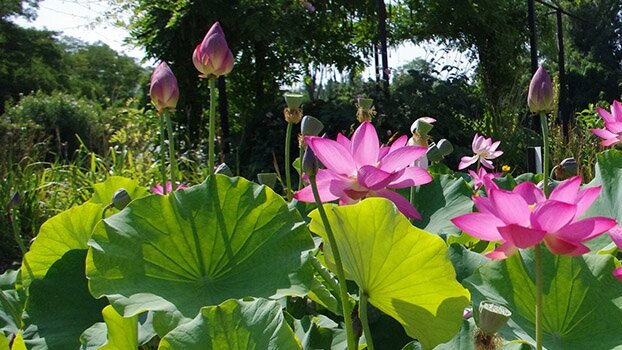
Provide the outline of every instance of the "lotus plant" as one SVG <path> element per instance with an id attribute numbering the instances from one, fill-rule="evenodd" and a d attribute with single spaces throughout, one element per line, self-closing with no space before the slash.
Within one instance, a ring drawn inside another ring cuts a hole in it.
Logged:
<path id="1" fill-rule="evenodd" d="M 604 129 L 593 129 L 591 130 L 594 134 L 603 139 L 599 144 L 606 147 L 616 145 L 622 143 L 622 104 L 617 100 L 611 105 L 610 112 L 597 106 L 597 111 L 604 121 Z"/>
<path id="2" fill-rule="evenodd" d="M 414 206 L 406 199 L 390 189 L 403 188 L 425 184 L 431 182 L 432 178 L 426 170 L 417 166 L 412 166 L 413 162 L 425 154 L 428 148 L 417 146 L 406 146 L 408 139 L 405 135 L 399 138 L 390 146 L 380 147 L 378 136 L 374 126 L 369 122 L 362 122 L 354 133 L 351 140 L 339 133 L 336 141 L 325 138 L 310 136 L 305 136 L 305 142 L 325 167 L 317 172 L 317 182 L 319 195 L 322 202 L 327 202 L 339 199 L 342 205 L 355 203 L 366 197 L 383 197 L 393 201 L 399 210 L 408 217 L 415 219 L 421 219 L 420 215 Z M 296 193 L 293 197 L 304 202 L 315 202 L 311 186 L 307 186 Z"/>
<path id="3" fill-rule="evenodd" d="M 178 101 L 179 95 L 178 84 L 175 76 L 170 68 L 166 63 L 162 61 L 153 72 L 150 83 L 150 93 L 152 101 L 160 115 L 160 136 L 161 162 L 162 181 L 166 182 L 165 156 L 164 137 L 165 124 L 168 131 L 169 143 L 169 150 L 171 182 L 175 183 L 176 161 L 174 147 L 174 137 L 170 112 L 174 111 Z"/>
<path id="4" fill-rule="evenodd" d="M 228 46 L 225 35 L 219 22 L 215 22 L 205 36 L 203 40 L 195 49 L 192 56 L 193 64 L 201 74 L 200 78 L 209 78 L 210 100 L 209 129 L 208 144 L 208 166 L 210 175 L 214 175 L 215 155 L 215 149 L 214 142 L 216 135 L 215 124 L 216 102 L 216 79 L 231 72 L 234 64 L 234 57 Z"/>
<path id="5" fill-rule="evenodd" d="M 615 226 L 616 220 L 604 217 L 595 217 L 579 220 L 580 216 L 584 213 L 599 195 L 601 188 L 595 187 L 579 190 L 581 178 L 577 176 L 560 183 L 552 192 L 548 199 L 540 188 L 529 182 L 525 182 L 508 191 L 495 187 L 488 189 L 488 197 L 473 197 L 474 202 L 479 212 L 466 214 L 453 219 L 452 222 L 462 230 L 470 235 L 483 240 L 501 242 L 502 244 L 486 255 L 493 259 L 504 259 L 512 255 L 519 249 L 525 249 L 536 246 L 543 241 L 551 252 L 560 255 L 576 256 L 590 252 L 583 242 L 594 238 Z"/>
<path id="6" fill-rule="evenodd" d="M 489 173 L 482 167 L 477 170 L 477 172 L 472 170 L 468 170 L 469 175 L 471 176 L 474 182 L 473 185 L 474 189 L 476 190 L 488 184 L 492 179 L 500 177 L 502 173 Z"/>
<path id="7" fill-rule="evenodd" d="M 500 145 L 500 141 L 493 142 L 491 138 L 486 138 L 476 133 L 472 142 L 472 148 L 474 155 L 470 157 L 466 156 L 461 159 L 458 169 L 462 170 L 475 163 L 479 162 L 483 166 L 489 169 L 493 169 L 494 167 L 491 160 L 496 158 L 503 154 L 503 151 L 497 151 L 498 146 Z"/>

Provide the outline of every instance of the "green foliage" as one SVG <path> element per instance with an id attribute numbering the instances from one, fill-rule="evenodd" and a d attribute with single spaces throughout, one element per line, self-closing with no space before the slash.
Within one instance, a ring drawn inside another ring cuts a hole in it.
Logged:
<path id="1" fill-rule="evenodd" d="M 229 300 L 217 306 L 204 307 L 196 318 L 172 331 L 162 339 L 159 348 L 163 350 L 185 349 L 208 350 L 221 350 L 254 349 L 258 350 L 269 349 L 302 349 L 301 344 L 285 320 L 277 302 L 260 299 L 247 301 L 237 300 Z"/>
<path id="2" fill-rule="evenodd" d="M 618 281 L 610 274 L 614 266 L 612 256 L 591 254 L 578 257 L 556 256 L 545 250 L 543 265 L 544 269 L 543 322 L 544 334 L 543 345 L 548 349 L 579 348 L 606 349 L 618 349 L 622 339 L 619 329 L 622 324 L 622 311 L 619 307 L 621 292 Z M 464 282 L 471 292 L 474 306 L 485 300 L 490 300 L 507 306 L 513 313 L 511 321 L 499 331 L 507 340 L 520 339 L 532 342 L 535 326 L 535 272 L 533 250 L 528 250 L 504 260 L 492 262 L 481 268 Z"/>
<path id="3" fill-rule="evenodd" d="M 292 293 L 304 293 L 306 289 L 303 285 L 310 278 L 300 271 L 304 262 L 301 258 L 302 251 L 311 248 L 311 239 L 298 214 L 289 210 L 284 201 L 268 188 L 251 183 L 243 179 L 219 175 L 208 178 L 203 184 L 165 196 L 151 196 L 136 200 L 118 214 L 107 218 L 93 235 L 87 268 L 92 293 L 99 297 L 106 295 L 114 306 L 127 317 L 145 310 L 168 310 L 172 304 L 185 318 L 193 318 L 202 306 L 215 305 L 229 298 L 240 298 L 248 296 L 267 297 Z"/>
<path id="4" fill-rule="evenodd" d="M 103 133 L 101 126 L 100 107 L 86 100 L 77 98 L 67 94 L 59 93 L 48 95 L 41 93 L 24 97 L 18 104 L 6 111 L 5 116 L 15 123 L 33 123 L 43 130 L 51 139 L 50 145 L 57 155 L 66 159 L 70 156 L 79 148 L 81 141 L 89 148 L 101 149 L 101 145 L 96 143 L 101 142 Z"/>
<path id="5" fill-rule="evenodd" d="M 444 242 L 437 236 L 412 226 L 407 218 L 401 214 L 391 202 L 382 198 L 369 198 L 358 204 L 345 206 L 326 205 L 328 220 L 332 228 L 341 257 L 346 278 L 355 281 L 360 288 L 359 292 L 368 295 L 370 303 L 380 310 L 400 322 L 409 336 L 416 338 L 428 349 L 450 339 L 459 330 L 463 309 L 467 306 L 469 294 L 455 279 L 455 272 L 447 256 L 447 248 Z M 311 231 L 323 237 L 328 266 L 334 270 L 335 263 L 332 248 L 328 243 L 326 230 L 316 210 L 309 215 L 312 220 L 310 226 Z"/>

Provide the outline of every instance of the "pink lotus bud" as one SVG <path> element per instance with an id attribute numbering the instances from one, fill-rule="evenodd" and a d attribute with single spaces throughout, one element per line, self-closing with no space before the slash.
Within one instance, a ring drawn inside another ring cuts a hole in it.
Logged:
<path id="1" fill-rule="evenodd" d="M 225 35 L 219 23 L 215 22 L 212 26 L 200 44 L 195 48 L 192 59 L 195 66 L 202 74 L 201 77 L 216 77 L 227 74 L 232 70 L 234 63 L 234 57 L 230 50 L 226 41 Z"/>
<path id="2" fill-rule="evenodd" d="M 158 111 L 161 112 L 165 109 L 174 110 L 179 98 L 178 84 L 175 76 L 167 64 L 162 61 L 155 69 L 152 75 L 150 85 L 150 95 L 153 103 Z"/>
<path id="3" fill-rule="evenodd" d="M 551 79 L 545 68 L 541 64 L 533 77 L 530 83 L 528 95 L 528 105 L 532 113 L 542 112 L 550 112 L 553 108 L 553 89 Z"/>

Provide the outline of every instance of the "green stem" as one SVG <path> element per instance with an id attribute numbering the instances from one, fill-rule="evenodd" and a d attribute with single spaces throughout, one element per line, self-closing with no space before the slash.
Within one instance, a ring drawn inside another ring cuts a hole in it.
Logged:
<path id="1" fill-rule="evenodd" d="M 209 128 L 208 151 L 208 162 L 209 174 L 212 175 L 214 174 L 215 159 L 215 147 L 214 143 L 216 135 L 215 121 L 216 107 L 216 78 L 209 78 L 210 100 Z"/>
<path id="2" fill-rule="evenodd" d="M 14 237 L 19 247 L 22 257 L 23 263 L 27 270 L 27 272 L 32 279 L 35 279 L 31 268 L 25 257 L 27 250 L 26 245 L 25 245 L 21 236 L 19 227 L 12 214 L 13 209 L 9 209 L 8 218 L 11 224 L 11 227 L 13 231 Z"/>
<path id="3" fill-rule="evenodd" d="M 542 284 L 543 280 L 542 263 L 542 254 L 540 244 L 537 244 L 534 248 L 535 252 L 536 284 L 536 344 L 536 350 L 542 350 L 542 335 L 543 301 L 543 288 Z"/>
<path id="4" fill-rule="evenodd" d="M 165 110 L 164 116 L 165 115 L 168 133 L 169 141 L 169 148 L 170 168 L 171 190 L 174 191 L 177 185 L 176 180 L 176 172 L 177 166 L 175 152 L 174 134 L 173 132 L 171 116 L 169 111 Z"/>
<path id="5" fill-rule="evenodd" d="M 163 188 L 163 194 L 167 194 L 166 187 L 166 183 L 167 179 L 166 172 L 166 160 L 165 141 L 164 136 L 165 138 L 165 124 L 164 115 L 160 113 L 160 140 L 161 170 L 162 180 L 161 184 Z"/>
<path id="6" fill-rule="evenodd" d="M 291 168 L 290 159 L 290 150 L 291 138 L 293 123 L 288 123 L 286 134 L 285 145 L 285 168 L 286 184 L 287 188 L 286 189 L 286 193 L 288 201 L 291 201 L 292 197 L 292 192 L 290 168 Z"/>
<path id="7" fill-rule="evenodd" d="M 542 132 L 543 144 L 543 189 L 546 196 L 548 197 L 549 193 L 549 157 L 548 134 L 548 123 L 546 113 L 540 111 L 540 119 Z"/>
<path id="8" fill-rule="evenodd" d="M 299 164 L 300 168 L 299 175 L 299 179 L 298 190 L 301 190 L 302 188 L 303 181 L 302 170 L 302 160 L 304 153 L 302 145 L 302 143 L 299 147 Z"/>
<path id="9" fill-rule="evenodd" d="M 316 204 L 326 231 L 330 246 L 334 258 L 339 286 L 340 293 L 347 338 L 347 350 L 353 350 L 357 349 L 355 336 L 354 334 L 351 316 L 352 311 L 348 295 L 345 274 L 337 244 L 331 227 L 320 199 L 315 176 L 309 176 L 309 178 Z"/>
<path id="10" fill-rule="evenodd" d="M 368 350 L 374 350 L 374 347 L 372 337 L 371 330 L 369 326 L 367 314 L 367 302 L 368 296 L 366 291 L 362 290 L 361 289 L 359 297 L 359 317 L 361 321 L 363 327 L 363 331 L 365 336 Z"/>

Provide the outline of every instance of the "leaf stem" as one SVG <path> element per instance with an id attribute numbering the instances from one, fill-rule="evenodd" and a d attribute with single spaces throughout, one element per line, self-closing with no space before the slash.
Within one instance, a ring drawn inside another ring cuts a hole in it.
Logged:
<path id="1" fill-rule="evenodd" d="M 317 258 L 313 257 L 310 260 L 312 265 L 316 271 L 322 278 L 324 284 L 330 288 L 330 292 L 335 298 L 340 300 L 341 297 L 338 283 L 336 282 L 334 278 L 330 273 L 320 262 Z"/>
<path id="2" fill-rule="evenodd" d="M 301 190 L 302 188 L 303 181 L 302 170 L 302 159 L 304 154 L 303 147 L 304 141 L 301 141 L 299 147 L 299 169 L 300 167 L 299 174 L 299 179 L 298 190 Z"/>
<path id="3" fill-rule="evenodd" d="M 163 188 L 163 194 L 167 194 L 166 184 L 167 180 L 166 171 L 166 160 L 165 141 L 164 137 L 165 133 L 165 124 L 164 115 L 160 114 L 160 146 L 161 166 L 161 170 L 162 180 L 161 184 Z"/>
<path id="4" fill-rule="evenodd" d="M 177 166 L 176 161 L 174 141 L 174 136 L 170 111 L 166 110 L 165 109 L 164 114 L 166 121 L 168 133 L 169 143 L 170 172 L 171 191 L 174 191 L 177 185 L 176 180 L 176 170 Z M 166 184 L 163 186 L 166 187 Z"/>
<path id="5" fill-rule="evenodd" d="M 543 300 L 543 288 L 542 284 L 543 280 L 542 263 L 542 254 L 540 244 L 534 246 L 535 255 L 536 283 L 536 350 L 542 350 L 542 336 Z"/>
<path id="6" fill-rule="evenodd" d="M 209 78 L 210 100 L 209 126 L 208 151 L 208 166 L 209 174 L 214 175 L 215 157 L 215 145 L 214 145 L 216 134 L 215 124 L 216 104 L 216 78 Z"/>
<path id="7" fill-rule="evenodd" d="M 549 156 L 548 133 L 548 123 L 546 113 L 540 111 L 540 122 L 542 131 L 543 147 L 543 189 L 546 196 L 548 197 L 549 193 L 549 172 L 550 174 L 549 165 Z"/>
<path id="8" fill-rule="evenodd" d="M 290 160 L 291 134 L 292 134 L 293 123 L 288 122 L 285 141 L 285 165 L 286 187 L 286 194 L 288 201 L 292 200 L 291 171 L 290 170 L 291 167 Z"/>
<path id="9" fill-rule="evenodd" d="M 313 193 L 318 210 L 328 237 L 329 244 L 335 261 L 335 265 L 339 284 L 340 294 L 343 312 L 347 338 L 347 350 L 353 350 L 357 349 L 355 336 L 354 334 L 351 315 L 352 311 L 347 289 L 345 274 L 337 244 L 331 227 L 319 195 L 315 176 L 309 176 L 310 181 Z"/>
<path id="10" fill-rule="evenodd" d="M 372 337 L 371 330 L 369 326 L 367 314 L 367 308 L 368 296 L 366 291 L 361 289 L 359 294 L 359 317 L 361 321 L 367 345 L 367 350 L 374 350 L 374 347 Z"/>

